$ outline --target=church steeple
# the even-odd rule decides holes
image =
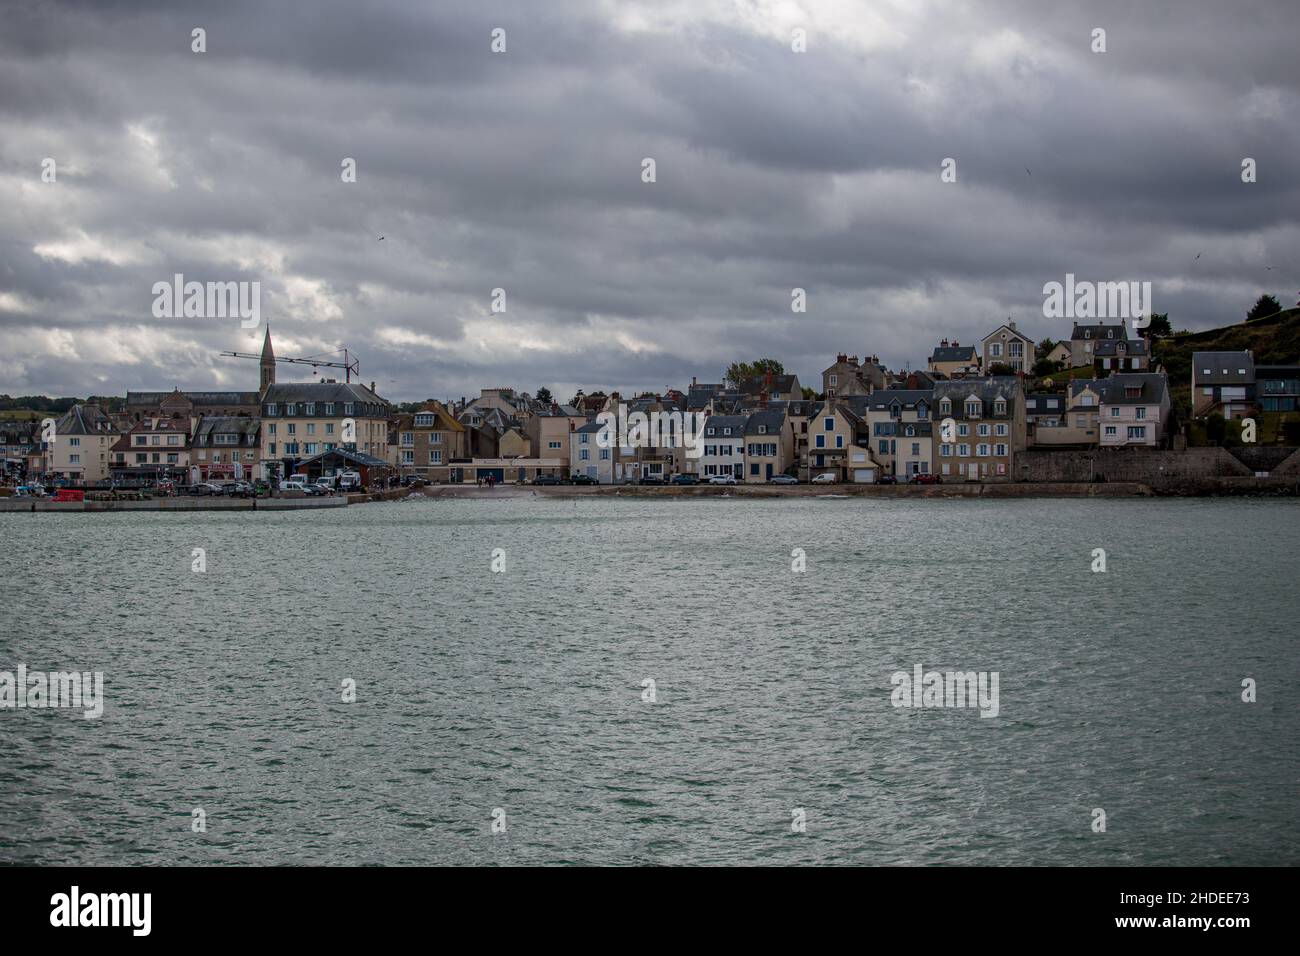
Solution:
[[[260,391],[263,396],[269,386],[275,384],[275,371],[276,363],[268,324],[265,335],[260,362]]]

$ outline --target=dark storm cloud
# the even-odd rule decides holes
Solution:
[[[229,320],[155,320],[150,288],[178,272],[195,281],[259,280],[281,354],[316,354],[345,344],[362,357],[363,376],[397,399],[472,394],[481,386],[655,388],[717,378],[729,360],[775,354],[810,384],[838,350],[876,353],[892,365],[920,364],[941,335],[974,341],[1011,315],[1034,336],[1066,334],[1069,324],[1042,318],[1042,283],[1061,278],[1148,279],[1177,326],[1202,327],[1238,320],[1261,291],[1292,301],[1297,285],[1300,80],[1291,46],[1297,16],[1291,3],[1092,4],[986,3],[969,8],[905,3],[880,8],[817,0],[795,7],[701,1],[694,3],[156,3],[24,3],[7,12],[0,45],[0,339],[11,356],[0,391],[82,393],[177,385],[248,387],[256,368],[216,357],[222,349],[255,349],[258,335]],[[1259,162],[1259,183],[1242,184],[1239,164],[1248,155]],[[809,29],[808,53],[790,51],[790,26]],[[790,289],[808,289],[809,313],[791,314]],[[939,182],[942,158],[957,158],[958,183]],[[57,184],[39,181],[44,156],[59,161]],[[491,290],[507,289],[508,312],[490,315]],[[508,53],[489,52],[492,28],[507,30]],[[193,27],[207,30],[207,54],[189,52]],[[357,159],[358,183],[340,182],[342,158]],[[1107,29],[1107,53],[1090,51],[1092,28]],[[658,182],[642,184],[640,161],[655,158]]]

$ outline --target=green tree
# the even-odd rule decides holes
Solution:
[[[1278,299],[1271,295],[1261,295],[1246,316],[1247,323],[1283,311]]]
[[[548,388],[544,386],[538,388],[535,396],[536,400],[544,404],[551,404],[553,400],[552,394]]]
[[[769,358],[762,358],[751,363],[741,362],[733,362],[728,368],[726,374],[726,380],[732,384],[737,386],[750,379],[771,372],[774,376],[784,374],[783,364],[777,360]]]
[[[1168,313],[1152,313],[1149,324],[1143,331],[1148,338],[1160,338],[1169,336],[1173,334],[1171,324],[1169,318]]]
[[[1038,343],[1036,351],[1036,358],[1041,359],[1046,357],[1056,346],[1058,343],[1049,337],[1046,337]]]

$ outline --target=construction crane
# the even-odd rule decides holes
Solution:
[[[335,355],[342,353],[344,361],[331,361],[325,358],[319,357],[296,358],[273,356],[273,360],[278,363],[303,364],[310,365],[315,369],[320,367],[339,368],[345,370],[345,382],[350,383],[350,374],[359,374],[359,360],[351,358],[348,349],[343,348],[327,355]],[[259,354],[230,351],[222,351],[220,356],[262,361],[263,356]]]

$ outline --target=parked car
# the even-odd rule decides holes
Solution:
[[[15,490],[15,497],[22,497],[41,498],[45,497],[45,492],[43,487],[39,485],[18,485]]]
[[[796,477],[784,474],[777,474],[768,479],[768,483],[775,484],[798,484],[799,482]]]
[[[732,474],[721,474],[712,476],[708,478],[708,484],[715,485],[735,485],[738,483],[736,477]]]
[[[811,479],[811,483],[826,484],[833,484],[838,482],[838,478],[834,473],[826,472],[817,475]]]
[[[892,475],[885,474],[880,476],[877,483],[884,485],[892,485],[897,484],[897,478]]]
[[[563,484],[563,480],[558,476],[546,474],[538,474],[532,479],[531,484],[536,485],[559,485]]]
[[[598,480],[588,475],[580,474],[574,474],[570,480],[573,485],[594,485],[598,484]]]
[[[283,493],[288,492],[309,493],[305,484],[299,481],[287,480],[281,480],[279,484],[279,491]]]
[[[646,475],[641,477],[638,484],[645,485],[662,485],[666,483],[665,479],[661,476],[657,475]]]
[[[252,493],[252,488],[247,482],[241,481],[230,481],[222,484],[222,490],[223,494],[233,497],[249,497]]]
[[[938,484],[942,483],[940,475],[928,473],[918,473],[912,477],[912,481],[917,484]]]
[[[212,482],[201,482],[190,486],[190,494],[198,496],[223,495],[223,490],[222,486]]]
[[[683,473],[676,475],[671,479],[670,484],[677,485],[695,485],[699,484],[699,479],[697,475]]]

